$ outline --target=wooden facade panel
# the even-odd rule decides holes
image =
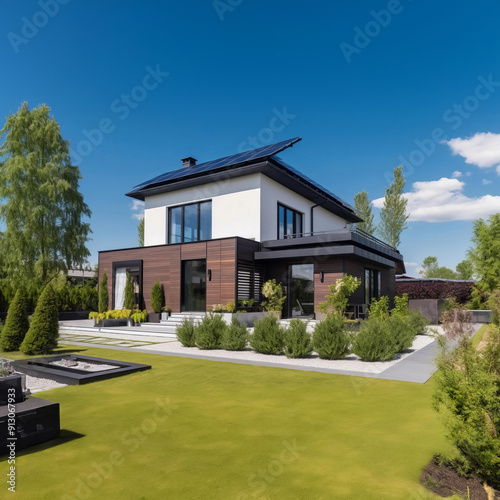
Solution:
[[[180,312],[181,304],[181,245],[176,245],[174,246],[168,247],[168,251],[166,255],[166,260],[165,264],[167,269],[167,282],[165,286],[165,304],[171,307],[173,312]]]
[[[207,243],[207,270],[211,270],[211,281],[207,281],[207,294],[206,296],[207,308],[211,308],[213,305],[221,303],[221,257],[220,259],[221,251],[221,241],[211,241]]]
[[[201,242],[197,243],[192,243],[179,245],[181,249],[181,260],[189,260],[202,259],[206,259],[207,255],[207,242]]]
[[[228,302],[234,302],[236,299],[236,240],[232,239],[220,240],[220,273],[221,277],[220,294],[220,303],[225,304]]]

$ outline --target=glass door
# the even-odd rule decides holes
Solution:
[[[196,260],[182,261],[181,292],[181,311],[198,312],[206,312],[206,259],[201,260]]]
[[[314,317],[314,264],[298,264],[289,266],[290,281],[289,292],[289,317]]]

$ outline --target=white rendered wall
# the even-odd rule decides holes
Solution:
[[[277,239],[277,204],[280,203],[303,213],[303,232],[310,233],[310,209],[314,203],[262,174],[253,174],[248,176],[217,182],[209,183],[199,187],[183,189],[173,192],[147,197],[145,201],[145,246],[164,244],[168,243],[168,207],[212,199],[212,239],[238,236],[259,241],[272,240]],[[313,212],[314,216],[314,232],[338,230],[345,227],[346,221],[321,207],[316,207]]]
[[[206,200],[212,200],[212,239],[239,236],[250,239],[259,239],[260,227],[260,173],[238,178],[209,183],[199,187],[183,189],[173,192],[147,197],[145,201],[145,246],[164,244],[168,243],[168,207]]]
[[[273,240],[277,239],[277,229],[278,225],[277,204],[280,203],[304,214],[303,219],[303,232],[308,234],[311,230],[310,223],[310,208],[315,204],[300,195],[263,175],[262,174],[261,185],[261,237],[260,241]],[[314,232],[323,231],[331,231],[344,228],[346,224],[345,220],[321,207],[317,207],[313,209],[314,225]]]

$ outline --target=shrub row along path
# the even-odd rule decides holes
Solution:
[[[184,347],[173,338],[163,342],[156,332],[151,332],[151,336],[147,336],[147,326],[141,335],[137,335],[137,329],[130,329],[130,335],[125,333],[126,327],[120,328],[120,334],[105,333],[97,329],[95,334],[75,330],[72,334],[70,322],[66,321],[60,341],[66,344],[122,350],[133,350],[138,352],[180,357],[199,358],[210,360],[264,366],[349,375],[419,383],[425,383],[435,370],[433,360],[436,354],[437,342],[430,336],[417,336],[411,349],[386,362],[364,362],[352,354],[343,360],[331,361],[321,359],[315,354],[303,359],[289,359],[284,355],[277,356],[260,354],[250,349],[243,351],[205,350]],[[481,325],[474,325],[474,333],[478,330]],[[81,322],[74,325],[81,326]],[[442,332],[439,326],[438,331]]]

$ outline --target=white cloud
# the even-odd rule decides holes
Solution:
[[[143,219],[144,215],[144,202],[139,200],[133,200],[131,207],[132,212],[132,218],[139,220]]]
[[[483,179],[482,181],[483,185],[493,184],[492,183],[492,181],[491,180]]]
[[[409,221],[441,222],[471,220],[487,217],[493,213],[500,212],[500,196],[487,195],[477,198],[469,198],[462,193],[465,183],[456,179],[442,178],[436,181],[420,182],[413,183],[413,191],[404,195],[408,200],[407,210],[410,214]],[[373,205],[378,208],[383,208],[384,197],[373,201]]]
[[[456,138],[443,142],[449,145],[454,155],[459,155],[464,158],[466,163],[475,165],[481,168],[488,168],[500,164],[500,134],[488,133],[477,133],[473,136],[465,139],[460,138]]]
[[[500,174],[500,165],[496,167],[496,171],[499,176]]]
[[[452,178],[459,178],[463,176],[462,172],[458,171],[454,171],[452,174]]]
[[[418,267],[419,265],[418,263],[410,262],[404,262],[406,268],[407,267]]]

